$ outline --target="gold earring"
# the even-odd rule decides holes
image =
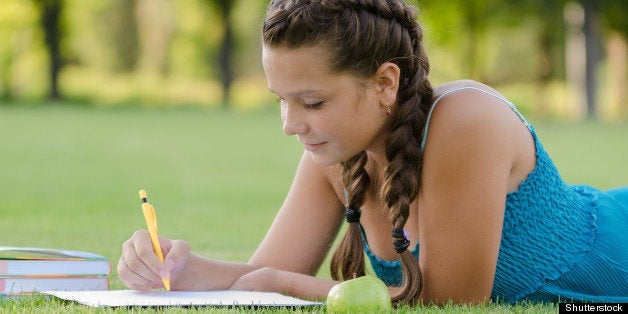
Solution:
[[[386,104],[386,115],[390,116],[392,114],[391,109],[388,102]]]

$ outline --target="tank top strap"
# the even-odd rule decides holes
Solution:
[[[421,144],[421,152],[424,152],[428,131],[429,125],[431,118],[433,112],[436,106],[440,101],[444,97],[455,92],[463,90],[474,90],[494,97],[502,101],[508,105],[517,115],[524,125],[532,132],[531,126],[522,114],[518,110],[514,104],[503,97],[476,87],[468,86],[460,87],[449,90],[444,93],[437,98],[432,105],[428,113],[423,133]]]

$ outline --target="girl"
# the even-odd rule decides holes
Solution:
[[[146,231],[137,231],[124,245],[118,268],[119,277],[132,289],[145,290],[161,286],[161,278],[170,278],[174,290],[221,290],[228,289],[274,291],[305,298],[323,298],[337,281],[364,274],[366,254],[377,276],[389,285],[395,302],[420,303],[484,303],[491,299],[512,302],[521,300],[554,301],[561,299],[614,302],[628,302],[628,188],[606,191],[564,183],[535,133],[514,105],[492,88],[473,81],[458,81],[445,84],[433,90],[428,80],[429,67],[415,10],[400,0],[271,0],[263,28],[263,64],[270,90],[280,99],[284,133],[296,136],[305,149],[290,192],[266,236],[247,264],[206,259],[191,253],[186,241],[160,238],[166,261],[162,265],[154,254]],[[331,259],[332,280],[314,278],[344,220],[349,223],[348,231]]]

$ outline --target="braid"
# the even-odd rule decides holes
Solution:
[[[393,230],[393,243],[402,260],[404,281],[401,294],[392,298],[394,302],[416,303],[421,292],[422,278],[417,259],[407,249],[409,243],[403,229],[410,213],[410,206],[420,192],[422,159],[420,143],[428,109],[432,98],[432,89],[428,80],[429,64],[422,42],[423,32],[417,21],[417,11],[400,0],[271,0],[263,28],[263,42],[265,46],[295,48],[318,45],[329,52],[327,61],[332,71],[349,73],[361,78],[371,78],[383,62],[393,62],[401,69],[400,82],[397,94],[397,107],[387,126],[390,133],[384,144],[387,161],[380,196],[388,208]],[[367,161],[366,153],[362,152],[342,163],[343,182],[347,193],[347,211],[348,229],[331,261],[332,278],[337,279],[364,274],[364,261],[361,232],[359,224],[359,208],[363,202],[370,179],[364,167]]]
[[[420,144],[427,114],[430,105],[433,91],[427,77],[429,72],[429,63],[422,44],[422,28],[415,22],[409,36],[415,38],[413,44],[414,55],[411,60],[409,68],[413,70],[407,72],[405,86],[398,91],[398,107],[389,124],[390,134],[385,143],[385,153],[389,163],[385,170],[384,182],[380,192],[390,211],[390,217],[393,227],[393,237],[395,243],[407,241],[406,237],[394,230],[402,230],[409,216],[411,204],[419,194],[421,185],[422,155]],[[400,252],[402,263],[404,281],[402,291],[399,295],[393,297],[393,302],[415,303],[418,299],[422,286],[422,276],[417,260],[410,251],[404,249]]]
[[[349,223],[347,231],[333,255],[330,263],[331,275],[334,280],[347,279],[351,278],[355,276],[359,277],[365,275],[365,266],[362,237],[359,222],[360,211],[359,208],[363,204],[365,193],[370,182],[370,178],[364,167],[368,159],[365,152],[361,152],[350,159],[342,163],[342,176],[347,198],[346,218]]]

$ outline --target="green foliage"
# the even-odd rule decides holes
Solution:
[[[135,8],[137,4],[137,0],[114,0],[105,2],[100,14],[97,16],[96,31],[102,35],[103,40],[111,49],[112,56],[108,59],[112,61],[111,69],[115,71],[128,72],[133,71],[138,61],[140,52],[139,33],[137,20],[135,17]]]
[[[628,40],[628,21],[627,17],[628,7],[628,2],[624,1],[606,0],[602,2],[602,9],[604,13],[605,22],[606,22],[609,28],[614,30],[618,32],[623,36],[625,40]]]
[[[45,54],[43,50],[43,41],[39,34],[37,22],[38,18],[33,1],[1,1],[0,6],[0,40],[3,44],[0,47],[0,98],[23,97],[27,95],[42,95],[45,88],[41,87],[44,77],[37,74],[40,69],[45,68]]]
[[[201,0],[177,1],[156,0],[104,1],[63,1],[63,38],[60,46],[65,65],[60,74],[60,91],[70,99],[84,99],[101,103],[140,102],[148,104],[198,104],[219,106],[222,96],[218,58],[224,31],[220,10],[226,4],[232,5],[229,19],[233,25],[233,49],[231,53],[234,79],[229,97],[235,107],[257,107],[268,103],[270,96],[265,89],[265,81],[260,59],[260,28],[267,1],[235,1]],[[499,87],[506,85],[527,85],[527,94],[537,95],[534,108],[574,106],[576,102],[564,96],[548,99],[536,91],[539,85],[566,84],[562,6],[571,0],[446,1],[442,0],[412,1],[420,7],[420,21],[425,24],[427,50],[431,60],[431,78],[435,85],[444,81],[463,78],[475,78]],[[49,86],[47,70],[48,58],[45,53],[44,32],[39,28],[36,1],[6,0],[0,2],[0,40],[9,45],[0,45],[0,99],[42,99]],[[604,0],[600,3],[604,14],[601,20],[607,29],[626,34],[625,1]],[[608,88],[602,83],[600,89],[600,99],[617,99],[618,106],[626,107],[625,91]],[[600,78],[601,82],[613,79],[609,76]],[[603,64],[612,68],[614,64]]]

